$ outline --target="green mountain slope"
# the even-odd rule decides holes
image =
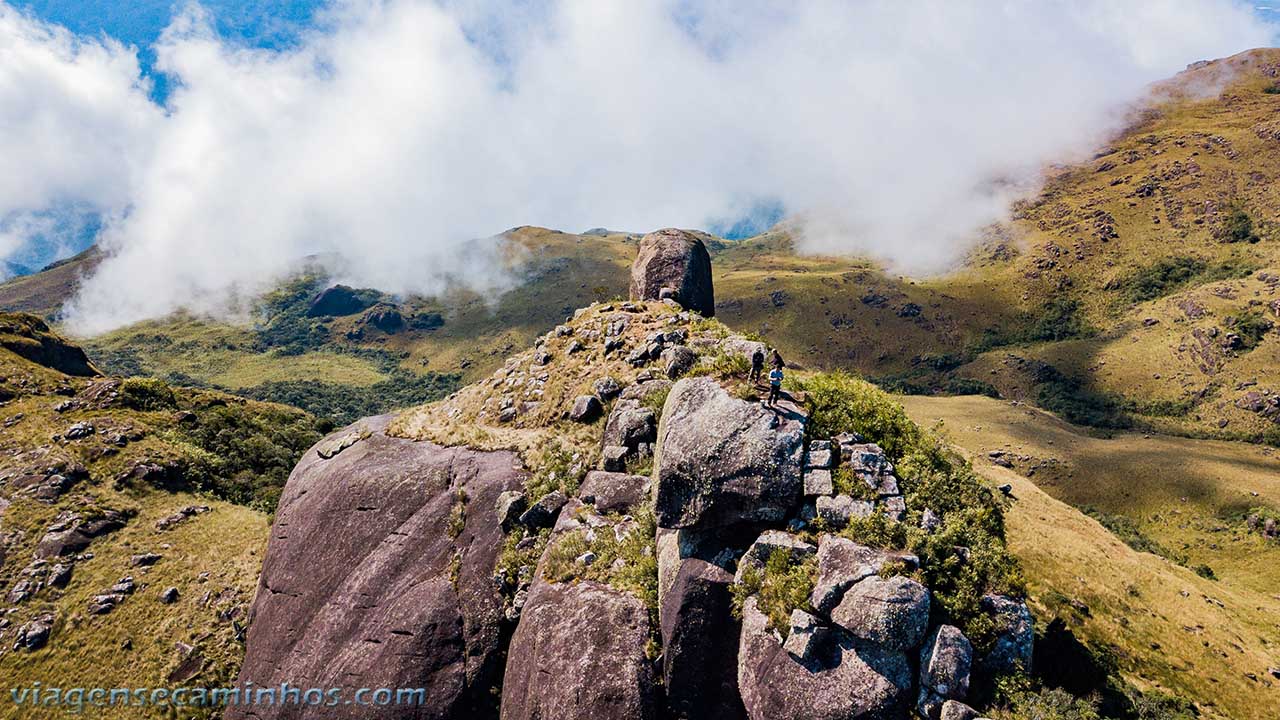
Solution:
[[[241,639],[272,512],[286,476],[302,451],[321,436],[311,417],[297,410],[204,391],[175,388],[151,379],[120,380],[99,375],[78,348],[64,341],[33,316],[0,313],[0,609],[0,674],[14,687],[116,687],[217,686],[233,680],[242,657]],[[40,717],[12,703],[6,693],[0,717]],[[120,708],[104,717],[137,717],[137,710]]]

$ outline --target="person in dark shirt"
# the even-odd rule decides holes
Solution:
[[[748,378],[748,382],[758,383],[761,379],[765,358],[765,353],[762,345],[754,351],[751,357],[751,367]]]

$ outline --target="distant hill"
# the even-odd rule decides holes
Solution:
[[[12,312],[26,312],[49,318],[55,316],[64,303],[74,295],[82,278],[92,273],[102,258],[101,250],[94,246],[76,255],[53,263],[34,273],[19,275],[0,285],[0,309]]]
[[[1280,163],[1280,51],[1267,48],[1196,66],[1153,89],[1152,101],[1134,113],[1129,126],[1082,164],[1052,168],[1041,193],[1018,206],[1010,222],[989,228],[961,268],[941,277],[914,279],[895,276],[866,260],[795,255],[786,225],[740,242],[704,236],[715,260],[718,317],[735,329],[763,334],[791,360],[806,366],[853,369],[891,389],[911,393],[981,393],[1032,402],[1076,422],[1108,428],[1143,427],[1184,434],[1280,443],[1280,405],[1266,379],[1280,358],[1280,338],[1271,325],[1280,319],[1280,196],[1273,181]],[[411,316],[437,315],[442,324],[371,327],[364,315],[289,321],[307,340],[286,349],[264,336],[282,332],[283,321],[247,328],[182,317],[149,322],[86,341],[92,355],[107,368],[298,402],[287,382],[325,382],[328,395],[387,381],[394,373],[475,380],[582,304],[625,294],[636,235],[596,228],[579,235],[525,226],[507,234],[529,257],[524,285],[500,297],[384,298]],[[99,258],[92,250],[59,267],[0,286],[0,307],[51,314]],[[275,306],[284,318],[310,297]],[[366,405],[334,410],[352,415],[376,408]]]

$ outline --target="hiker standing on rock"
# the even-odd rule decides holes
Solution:
[[[774,367],[769,374],[770,390],[766,406],[770,407],[774,406],[780,395],[781,386],[784,374],[780,364]]]
[[[757,383],[760,381],[765,359],[764,347],[762,346],[756,348],[751,357],[751,367],[748,378],[748,382]]]
[[[772,350],[771,360],[771,364],[774,369],[780,369],[786,366],[778,350],[776,348]]]

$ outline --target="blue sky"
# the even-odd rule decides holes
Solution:
[[[153,96],[162,101],[168,89],[163,77],[156,77],[150,70],[155,57],[151,47],[184,2],[180,0],[11,0],[10,4],[28,10],[43,19],[63,26],[78,34],[93,36],[107,35],[138,48],[143,68],[155,81]],[[254,46],[268,48],[286,47],[296,39],[298,31],[310,25],[317,10],[328,4],[325,0],[204,0],[200,4],[212,13],[221,36]]]

